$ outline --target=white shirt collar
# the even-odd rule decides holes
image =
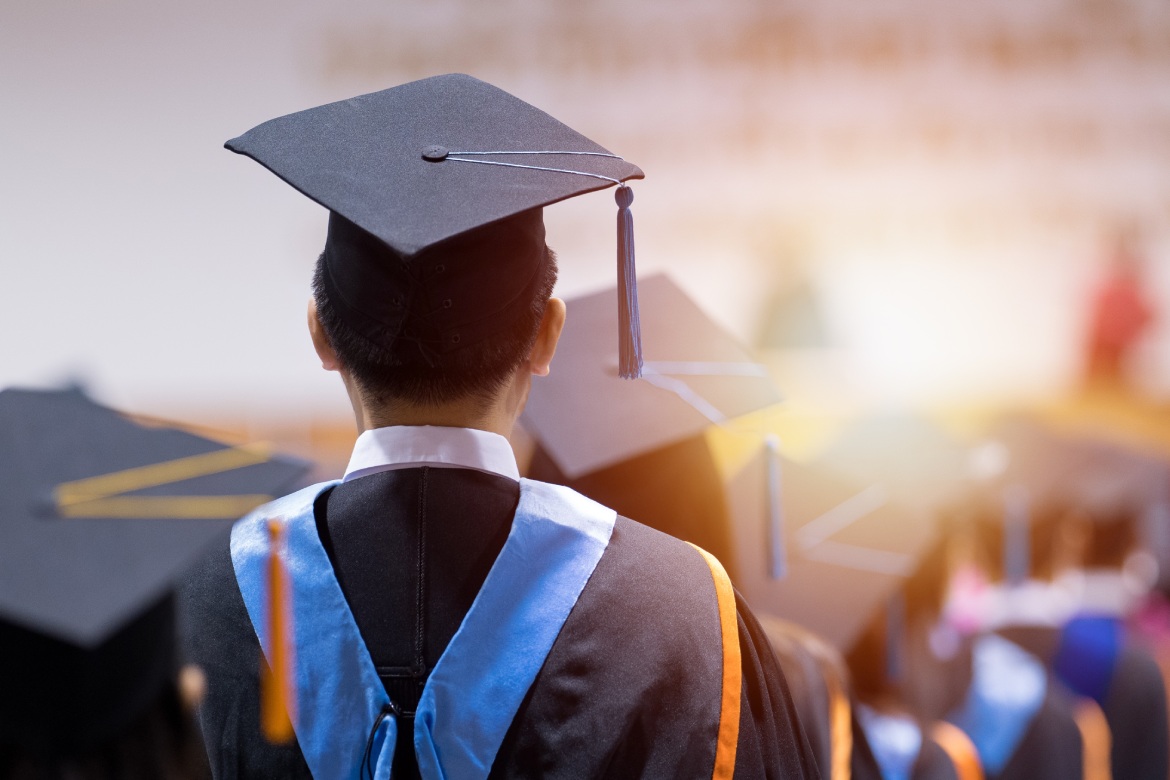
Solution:
[[[432,426],[389,426],[365,431],[358,437],[343,479],[346,482],[381,471],[426,466],[445,468],[468,468],[519,480],[519,472],[515,456],[507,439],[499,434],[475,429]]]

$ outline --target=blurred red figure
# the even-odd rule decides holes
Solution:
[[[1127,356],[1154,319],[1154,311],[1142,290],[1141,261],[1133,249],[1132,241],[1128,235],[1120,234],[1111,252],[1108,275],[1103,279],[1094,293],[1088,336],[1086,378],[1088,384],[1096,386],[1124,386],[1124,366]]]

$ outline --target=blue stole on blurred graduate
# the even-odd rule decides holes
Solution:
[[[1044,664],[1013,643],[994,634],[989,634],[976,639],[973,649],[972,679],[964,702],[946,719],[964,732],[975,746],[984,770],[989,776],[1001,772],[1015,753],[1047,696],[1048,688],[1048,674]]]
[[[1059,647],[1052,663],[1054,674],[1076,694],[1092,699],[1103,707],[1108,694],[1117,662],[1124,643],[1125,629],[1121,619],[1112,615],[1081,614],[1068,621],[1062,629]]]
[[[617,517],[614,512],[566,488],[522,479],[520,499],[508,538],[464,620],[426,682],[414,720],[413,742],[422,777],[486,778],[513,719],[566,620],[608,544]],[[297,709],[294,728],[302,754],[314,777],[389,779],[398,734],[394,711],[315,529],[314,500],[334,482],[312,486],[260,508],[233,527],[231,553],[237,581],[252,623],[267,657],[271,643],[266,630],[266,563],[269,555],[268,520],[284,521],[288,572],[291,585],[293,647]]]

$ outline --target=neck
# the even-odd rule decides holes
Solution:
[[[351,379],[345,378],[359,433],[370,429],[394,426],[434,426],[471,428],[499,434],[507,438],[511,436],[514,425],[524,407],[530,385],[530,375],[520,372],[507,386],[490,399],[468,397],[441,404],[417,404],[396,399],[386,403],[378,402],[355,386]]]

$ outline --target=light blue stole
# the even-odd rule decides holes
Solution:
[[[520,499],[509,535],[472,606],[426,682],[415,717],[413,742],[423,778],[486,778],[512,720],[609,541],[616,518],[615,513],[567,488],[521,479]],[[233,527],[230,551],[241,594],[263,650],[268,655],[266,570],[269,548],[266,521],[277,518],[286,524],[286,561],[291,587],[293,645],[297,710],[294,728],[301,751],[314,777],[325,780],[390,777],[398,729],[389,701],[317,533],[313,510],[314,500],[336,481],[309,487],[256,510]]]
[[[863,704],[857,704],[856,715],[882,776],[883,780],[910,780],[922,746],[923,738],[920,728],[913,718],[898,714],[881,713]]]
[[[1047,693],[1048,677],[1044,664],[1013,643],[994,634],[988,634],[976,639],[973,649],[972,680],[965,702],[946,719],[966,733],[976,748],[983,766],[989,775],[999,774],[1012,757],[1041,706]]]

